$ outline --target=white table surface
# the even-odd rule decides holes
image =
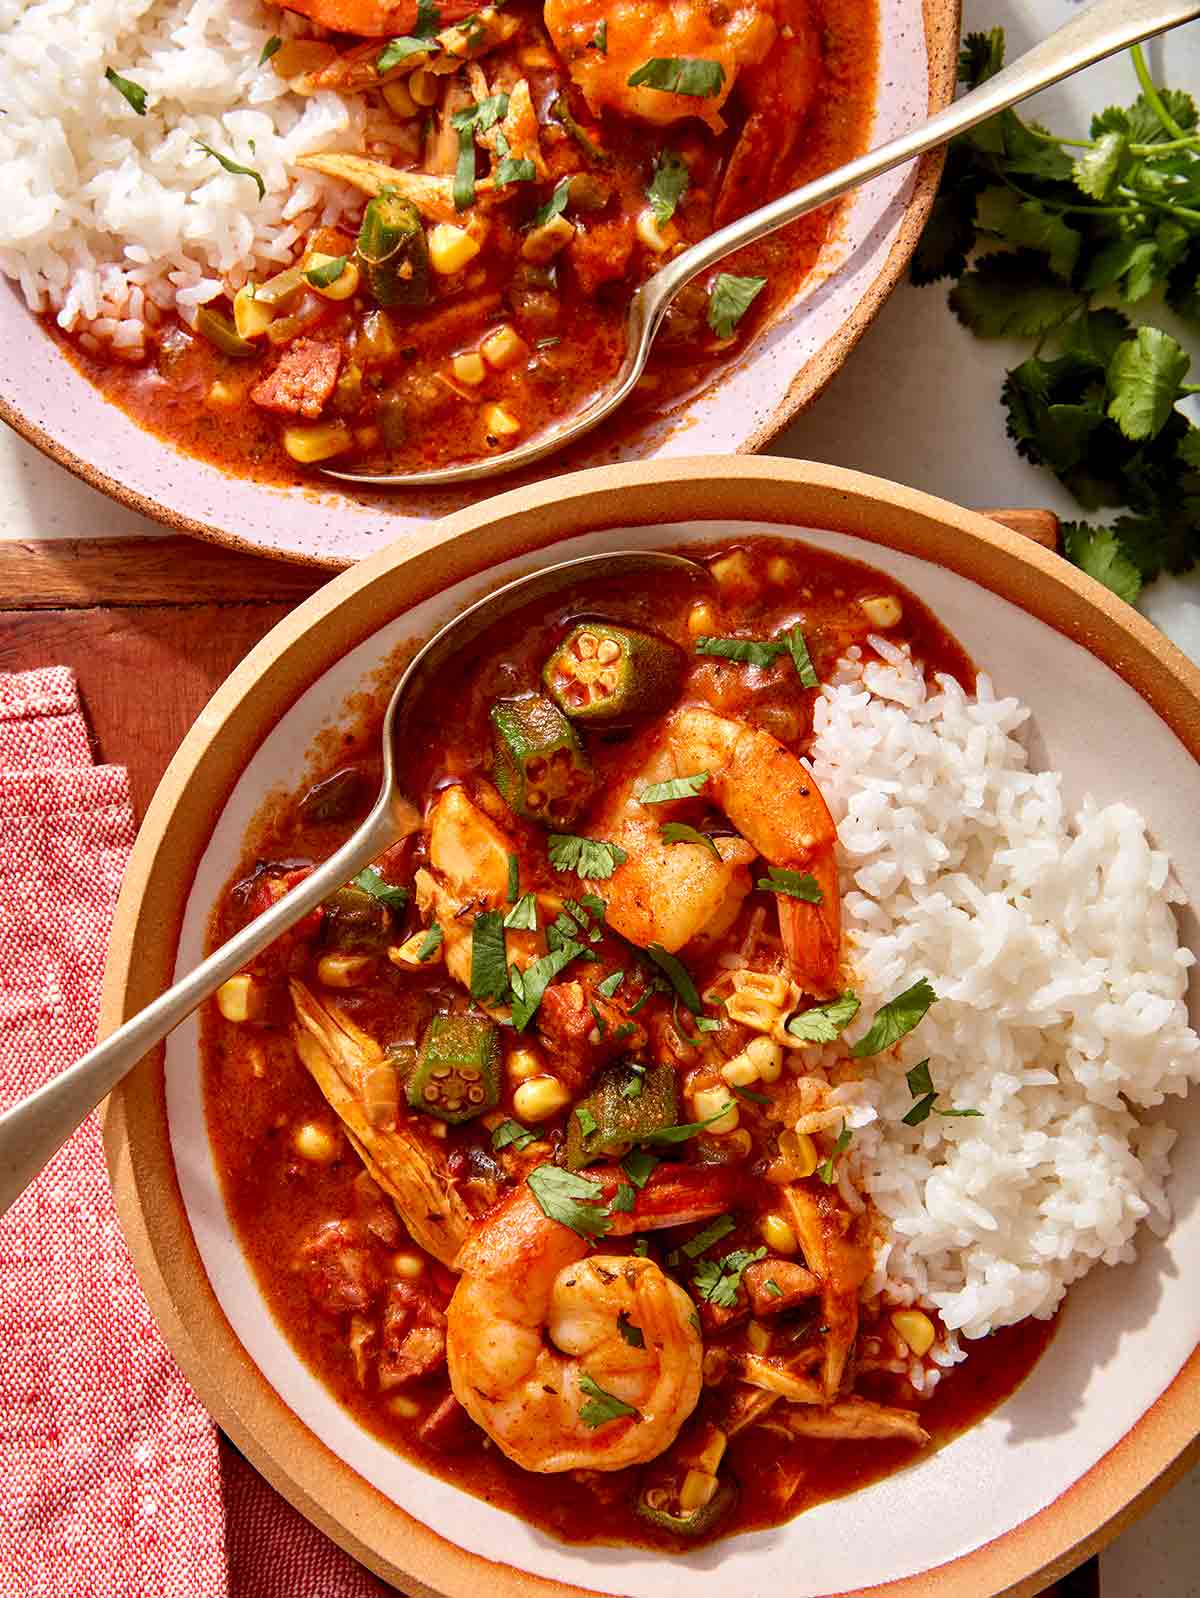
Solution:
[[[918,290],[901,285],[820,403],[777,442],[774,453],[839,464],[889,477],[972,506],[1048,506],[1066,518],[1082,514],[1051,475],[1022,461],[1006,437],[999,396],[1004,368],[1025,357],[1025,345],[978,341],[959,326],[945,305],[946,284]],[[126,510],[79,482],[6,430],[0,433],[0,539],[31,539],[148,535],[162,532],[157,524]],[[1195,1470],[1101,1558],[1103,1598],[1200,1598],[1200,1470]],[[1083,136],[1092,111],[1133,99],[1137,88],[1127,59],[1102,64],[1039,99],[1036,115],[1053,130]],[[965,28],[1005,27],[1011,57],[1072,14],[1072,0],[965,0]],[[1143,596],[1142,607],[1186,651],[1200,661],[1200,574],[1158,582]],[[1151,65],[1174,86],[1200,93],[1200,24],[1193,24],[1151,48]],[[1169,320],[1166,324],[1197,357],[1200,343]]]

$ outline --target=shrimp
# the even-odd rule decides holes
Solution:
[[[691,1298],[652,1261],[635,1255],[591,1253],[588,1240],[545,1214],[527,1185],[514,1192],[479,1224],[454,1264],[462,1274],[447,1311],[447,1361],[452,1390],[467,1412],[509,1458],[525,1469],[543,1474],[576,1469],[611,1471],[646,1462],[670,1446],[700,1396],[703,1347]],[[720,1213],[729,1202],[729,1178],[719,1172],[660,1167],[639,1195],[634,1213],[611,1215],[612,1233],[678,1224]],[[597,1421],[593,1387],[631,1407],[629,1412]],[[597,1189],[615,1191],[616,1178],[610,1174]]]
[[[647,736],[643,760],[626,780],[615,785],[589,820],[589,833],[622,846],[628,857],[609,880],[595,885],[608,901],[608,925],[642,948],[654,942],[671,953],[730,917],[729,897],[740,903],[752,886],[748,865],[759,854],[772,865],[814,876],[822,895],[815,905],[782,892],[776,895],[782,940],[796,981],[809,993],[822,997],[835,990],[840,954],[840,905],[833,847],[837,831],[812,775],[789,750],[766,732],[695,706],[677,710]],[[703,771],[709,775],[702,797],[711,798],[742,836],[713,838],[715,853],[699,845],[665,843],[660,824],[671,815],[669,805],[641,806],[636,795],[648,783]]]
[[[288,0],[284,7],[331,31],[372,38],[413,35],[419,21],[417,0]],[[438,8],[443,22],[461,21],[478,8],[468,0],[442,0]]]
[[[550,37],[595,116],[607,110],[655,124],[668,124],[696,116],[718,134],[726,127],[720,112],[741,71],[764,61],[778,33],[770,0],[732,0],[718,7],[705,0],[673,0],[671,5],[654,4],[649,0],[546,0],[543,17]],[[723,78],[716,93],[702,97],[643,86],[630,88],[628,79],[651,58],[690,58],[718,64]],[[605,50],[596,48],[597,30],[604,24]]]

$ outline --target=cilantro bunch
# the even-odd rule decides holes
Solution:
[[[1200,137],[1197,109],[1190,95],[1154,85],[1140,49],[1130,52],[1141,91],[1131,107],[1107,109],[1092,119],[1089,139],[1061,138],[1007,110],[951,142],[939,191],[910,269],[914,284],[955,277],[949,303],[961,321],[980,337],[1018,336],[1036,341],[1032,356],[1007,374],[1002,395],[1009,433],[1023,457],[1052,471],[1086,510],[1115,507],[1123,511],[1109,527],[1070,521],[1063,528],[1067,556],[1128,601],[1161,572],[1183,573],[1200,558],[1200,431],[1175,407],[1200,387],[1185,382],[1191,357],[1175,338],[1156,326],[1135,326],[1121,308],[1160,298],[1187,323],[1200,326]],[[959,79],[972,89],[999,71],[1005,54],[1003,30],[967,35],[959,60]],[[1001,245],[973,259],[973,250]]]

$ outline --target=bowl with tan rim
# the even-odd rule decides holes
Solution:
[[[142,428],[91,384],[49,337],[12,284],[0,277],[0,339],[8,357],[0,366],[0,417],[54,460],[131,509],[154,517],[176,531],[335,568],[362,557],[481,497],[479,484],[444,490],[361,490],[315,474],[288,488],[233,475]],[[839,368],[906,268],[931,206],[942,158],[937,152],[862,187],[840,204],[817,263],[791,298],[736,358],[666,416],[626,406],[604,429],[521,478],[497,478],[481,491],[502,491],[514,483],[619,460],[760,450],[817,397]],[[953,97],[960,0],[874,0],[869,47],[877,58],[863,143],[874,146],[910,129]]]
[[[1033,1593],[1104,1542],[1183,1469],[1194,1451],[1200,1405],[1200,1301],[1192,1288],[1200,1263],[1200,1113],[1185,1101],[1163,1112],[1178,1131],[1170,1190],[1174,1219],[1165,1237],[1140,1236],[1137,1263],[1095,1271],[1070,1291],[1058,1333],[1023,1385],[986,1419],[912,1467],[779,1526],[671,1557],[640,1549],[562,1544],[422,1471],[358,1426],[300,1361],[273,1319],[230,1225],[205,1128],[195,1023],[182,1027],[110,1100],[104,1134],[121,1218],[146,1295],[185,1374],[231,1438],[285,1496],[355,1557],[399,1587],[473,1598],[480,1588],[514,1598],[585,1593],[706,1598],[779,1589],[801,1598],[837,1593],[957,1598]],[[252,817],[274,791],[297,787],[297,754],[322,739],[401,642],[423,635],[504,578],[555,560],[616,547],[704,548],[758,532],[857,558],[918,594],[998,686],[1031,706],[1038,763],[1061,771],[1069,804],[1090,792],[1136,805],[1172,861],[1187,902],[1180,914],[1181,941],[1200,951],[1194,907],[1200,894],[1200,672],[1137,613],[1059,557],[980,515],[887,482],[808,462],[716,458],[612,467],[519,490],[453,516],[344,572],[276,627],[220,688],[175,757],[151,805],[125,879],[109,956],[103,1024],[132,1013],[200,954],[206,924]]]

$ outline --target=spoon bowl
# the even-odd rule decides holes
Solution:
[[[706,569],[691,559],[656,551],[624,551],[587,556],[545,567],[507,583],[460,612],[418,651],[400,676],[389,699],[382,726],[382,774],[380,790],[372,809],[348,840],[305,879],[81,1059],[0,1116],[0,1215],[15,1201],[87,1115],[147,1053],[212,994],[280,936],[392,846],[421,827],[422,817],[404,793],[400,771],[407,739],[407,716],[447,660],[515,609],[568,588],[575,579],[600,573],[609,578],[664,570],[707,578]]]

